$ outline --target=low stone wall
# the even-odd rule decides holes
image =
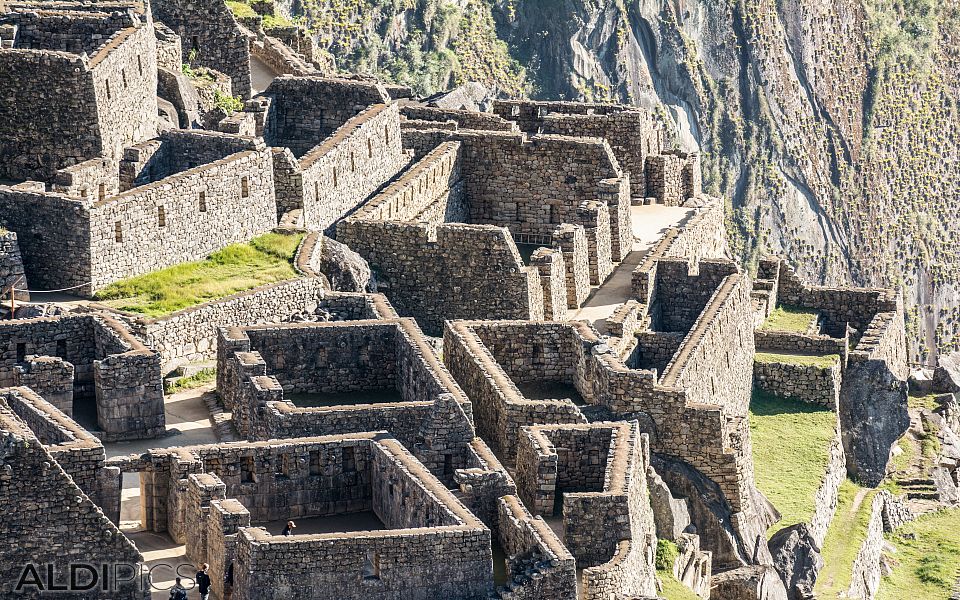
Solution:
[[[884,531],[891,531],[910,518],[910,512],[903,502],[884,489],[874,495],[872,500],[866,538],[860,548],[852,566],[851,584],[847,591],[847,597],[865,600],[873,600],[882,580],[881,559],[885,542],[883,535]]]
[[[498,499],[499,517],[499,542],[507,557],[507,563],[509,598],[517,600],[576,600],[578,580],[574,558],[545,521],[533,517],[517,496],[507,495]]]
[[[841,382],[841,369],[839,361],[827,368],[810,365],[795,364],[787,362],[768,362],[764,360],[755,360],[753,367],[754,387],[778,397],[793,399],[829,407],[835,410],[838,402]]]
[[[408,104],[401,108],[401,115],[408,121],[419,121],[430,127],[436,127],[438,123],[453,121],[462,129],[518,132],[516,124],[497,115],[469,110],[448,109]]]
[[[336,293],[325,290],[322,280],[315,278],[300,278],[263,286],[222,299],[182,310],[163,318],[151,319],[129,314],[134,320],[131,326],[134,333],[161,356],[164,370],[169,371],[180,363],[207,360],[216,356],[216,331],[218,327],[224,327],[283,322],[296,314],[313,312],[331,303],[339,305],[349,297],[351,305],[360,310],[364,318],[373,318],[395,314],[382,296],[357,294]]]
[[[834,437],[830,443],[828,463],[823,477],[815,495],[815,511],[810,520],[809,527],[810,534],[821,548],[837,508],[839,487],[846,478],[846,462],[838,423]]]
[[[433,228],[426,224],[346,220],[338,228],[338,239],[365,258],[376,274],[379,288],[390,297],[400,315],[415,317],[428,335],[439,335],[446,319],[477,318],[543,319],[543,294],[537,269],[524,266],[515,243],[505,228],[483,225],[444,224]]]
[[[755,347],[758,352],[783,352],[791,354],[826,355],[836,355],[841,358],[840,363],[845,366],[849,344],[848,336],[836,338],[831,336],[802,334],[782,331],[770,331],[759,329],[754,332]]]

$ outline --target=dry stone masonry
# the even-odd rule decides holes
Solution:
[[[768,600],[803,597],[812,584],[845,476],[875,487],[887,471],[892,448],[909,425],[903,300],[895,290],[808,286],[783,259],[762,258],[755,275],[729,259],[725,200],[704,195],[700,153],[675,150],[657,110],[612,104],[496,98],[475,81],[431,98],[417,98],[411,88],[337,70],[335,57],[305,27],[278,22],[288,3],[207,0],[0,1],[0,343],[0,597],[41,597],[38,583],[14,590],[24,573],[68,588],[71,563],[103,566],[102,588],[69,597],[145,600],[164,577],[148,569],[162,553],[187,570],[206,562],[217,600],[631,600],[659,598],[668,582],[707,600]],[[109,284],[191,262],[273,230],[304,235],[292,263],[296,277],[209,300],[155,319],[93,303],[88,298]],[[749,407],[753,390],[834,408],[837,424],[808,522],[793,524],[769,540],[767,530],[781,516],[755,485]],[[883,535],[913,517],[910,507],[886,491],[869,496],[870,525],[851,569],[850,597],[873,598],[879,582]],[[929,385],[945,393],[927,419],[950,452],[957,416],[955,363],[947,358]],[[165,398],[162,377],[216,368],[215,382]],[[777,308],[817,313],[806,332],[771,330],[765,323]],[[943,456],[935,478],[956,497],[956,460]],[[829,367],[790,359],[829,356]],[[301,523],[289,536],[278,533],[288,519]]]

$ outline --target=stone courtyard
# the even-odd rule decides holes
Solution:
[[[416,97],[411,89],[334,69],[299,26],[273,29],[233,14],[221,0],[135,2],[0,0],[0,582],[2,598],[165,599],[178,575],[194,599],[197,566],[208,562],[212,598],[246,600],[638,600],[645,599],[794,600],[810,598],[845,478],[876,489],[894,470],[904,434],[929,420],[941,442],[934,466],[915,475],[936,490],[872,496],[869,528],[848,571],[848,597],[873,599],[880,581],[882,534],[919,515],[958,503],[960,370],[947,360],[933,379],[911,376],[907,360],[903,300],[897,290],[809,286],[783,258],[763,257],[751,268],[732,261],[722,199],[703,194],[700,155],[673,150],[665,124],[655,111],[613,104],[491,99],[483,112]],[[755,475],[751,404],[758,392],[829,410],[835,422],[829,465],[814,474],[813,515],[772,535],[784,509],[768,498]],[[227,255],[269,232],[297,241],[288,278],[220,294],[164,314],[146,315],[102,302],[103,290]],[[937,395],[936,406],[921,413],[908,402],[908,391]],[[783,312],[809,316],[799,330],[769,325]]]

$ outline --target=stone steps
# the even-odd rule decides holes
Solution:
[[[222,442],[239,441],[240,437],[234,426],[232,419],[232,413],[226,412],[218,397],[215,393],[208,393],[203,396],[204,402],[210,414],[210,420],[218,439]]]

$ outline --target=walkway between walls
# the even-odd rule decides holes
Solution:
[[[664,235],[672,227],[676,227],[686,218],[694,213],[697,209],[657,205],[631,206],[631,220],[634,239],[632,250],[616,268],[607,280],[599,286],[592,286],[592,292],[582,307],[568,313],[571,320],[587,320],[601,333],[606,333],[606,319],[610,317],[618,307],[631,298],[632,292],[632,274],[646,256],[649,251]]]

